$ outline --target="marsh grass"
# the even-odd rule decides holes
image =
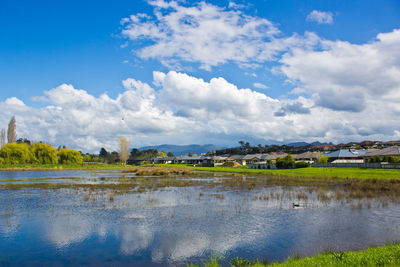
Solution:
[[[328,251],[314,256],[301,258],[299,255],[294,255],[287,260],[281,263],[273,263],[261,262],[258,260],[252,261],[237,257],[231,260],[228,266],[236,267],[241,266],[245,266],[260,267],[264,266],[277,267],[302,267],[306,266],[313,267],[322,266],[331,267],[348,266],[352,267],[365,266],[400,266],[400,244],[391,244],[381,247],[371,247],[365,250],[343,252],[345,251]],[[207,260],[201,265],[186,265],[192,267],[198,267],[202,266],[207,267],[218,267],[222,266],[220,258],[211,258],[214,260]]]
[[[128,169],[116,176],[103,176],[90,178],[70,177],[29,179],[5,180],[0,181],[0,190],[40,189],[49,190],[65,189],[104,190],[117,194],[132,193],[141,193],[149,191],[157,191],[165,188],[188,187],[201,187],[201,190],[213,190],[220,193],[236,191],[245,192],[255,191],[256,192],[268,190],[273,187],[281,188],[281,190],[274,190],[270,192],[268,197],[261,197],[265,200],[281,200],[285,198],[290,199],[306,200],[315,194],[316,198],[323,201],[346,199],[365,199],[384,198],[389,201],[400,202],[400,179],[368,179],[313,177],[276,175],[252,175],[215,173],[199,172],[177,168],[143,167]],[[299,187],[302,189],[292,190]]]
[[[161,166],[165,168],[186,168],[200,171],[215,172],[225,172],[247,174],[251,174],[272,175],[279,176],[281,175],[286,176],[309,177],[336,178],[343,178],[372,179],[378,180],[383,179],[400,179],[400,169],[378,169],[356,168],[341,168],[337,167],[321,168],[314,168],[284,169],[251,169],[247,166],[239,167],[195,167],[187,165],[177,164],[166,164],[164,165],[160,164],[154,166]]]

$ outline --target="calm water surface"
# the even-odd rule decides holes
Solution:
[[[0,266],[183,266],[189,263],[199,263],[210,255],[223,255],[225,263],[237,256],[253,259],[266,259],[270,261],[282,261],[295,254],[310,255],[330,249],[353,250],[400,240],[400,205],[389,202],[384,205],[373,199],[366,203],[342,200],[319,201],[312,192],[306,200],[296,200],[289,197],[274,197],[274,192],[285,193],[288,189],[273,187],[247,191],[219,191],[218,188],[192,187],[169,187],[142,193],[115,194],[114,201],[110,200],[109,191],[99,191],[91,192],[73,189],[44,190],[38,189],[0,190]],[[18,172],[0,172],[0,183],[13,180],[23,182],[43,178],[53,182],[64,181],[66,177],[80,177],[79,182],[102,182],[101,176],[117,178],[123,174],[112,172],[61,171],[53,172]],[[299,201],[300,207],[294,208],[292,203]],[[294,193],[305,188],[291,188]],[[260,197],[268,194],[268,199]]]

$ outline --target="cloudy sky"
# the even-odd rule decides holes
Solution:
[[[396,0],[322,1],[286,1],[278,0],[242,1],[165,1],[161,0],[137,1],[23,1],[1,0],[0,6],[0,128],[6,128],[11,116],[16,115],[18,136],[36,141],[45,141],[56,146],[61,145],[89,152],[97,152],[102,147],[111,150],[116,148],[118,136],[123,135],[130,139],[132,147],[161,144],[213,144],[225,146],[236,145],[239,140],[249,141],[254,145],[272,142],[319,141],[345,142],[350,141],[400,139],[400,2]]]

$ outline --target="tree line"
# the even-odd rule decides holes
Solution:
[[[6,132],[4,128],[0,130],[0,164],[81,164],[83,161],[83,157],[80,152],[72,149],[62,148],[60,147],[57,149],[48,144],[40,142],[32,143],[30,140],[21,138],[17,140],[16,125],[16,120],[14,115],[8,124],[7,137],[7,144],[6,141]]]
[[[65,148],[57,149],[48,144],[40,143],[34,143],[31,145],[24,143],[16,144],[18,143],[9,143],[0,148],[0,164],[82,164],[83,160],[81,153],[75,150]]]

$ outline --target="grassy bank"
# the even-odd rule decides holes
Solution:
[[[26,170],[124,170],[131,167],[129,166],[123,166],[119,164],[98,164],[94,165],[78,164],[0,164],[0,171]]]
[[[400,169],[375,169],[353,168],[337,168],[333,167],[327,168],[310,168],[288,169],[277,169],[273,170],[265,169],[254,169],[239,167],[196,167],[185,165],[181,165],[168,164],[164,165],[158,165],[156,166],[171,167],[188,168],[201,171],[222,172],[238,173],[259,174],[279,175],[292,176],[314,177],[333,178],[347,178],[370,179],[400,179]]]
[[[261,169],[252,169],[245,167],[197,167],[181,164],[159,164],[155,167],[170,168],[189,169],[193,170],[213,172],[226,172],[233,173],[254,174],[277,175],[304,177],[335,178],[346,178],[369,179],[400,179],[400,169],[374,169],[352,168],[310,168],[288,169],[279,169],[275,170]],[[73,164],[66,165],[56,164],[41,165],[29,164],[21,164],[17,165],[0,165],[0,171],[17,170],[119,170],[140,169],[143,167],[131,166],[124,166],[117,164],[112,165],[106,164],[91,165]]]
[[[316,255],[312,257],[307,257],[299,259],[297,258],[293,258],[281,263],[264,264],[257,262],[259,261],[252,262],[248,260],[237,258],[230,261],[230,266],[240,267],[241,266],[247,266],[260,267],[265,266],[278,267],[282,266],[299,267],[308,266],[313,267],[326,266],[330,267],[339,266],[395,266],[400,266],[400,244],[394,244],[392,245],[387,245],[383,247],[372,247],[368,249],[359,251],[340,252],[329,252]],[[212,258],[203,265],[187,265],[193,267],[197,266],[214,267],[220,267],[222,261],[216,258]]]

